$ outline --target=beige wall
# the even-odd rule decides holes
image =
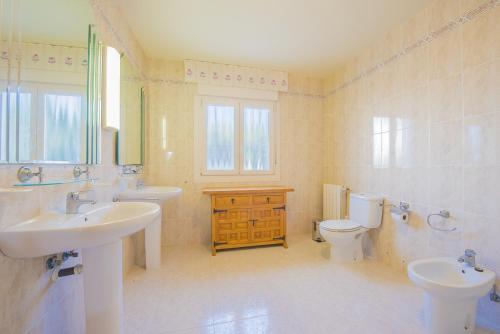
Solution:
[[[347,184],[352,190],[382,194],[389,202],[410,201],[412,209],[410,224],[393,223],[386,209],[382,226],[371,233],[368,247],[373,255],[404,270],[409,261],[419,258],[442,255],[457,257],[467,248],[474,248],[478,254],[478,263],[500,273],[500,206],[498,201],[500,194],[500,7],[490,9],[449,31],[444,32],[431,41],[413,49],[395,60],[349,84],[349,80],[400,51],[464,13],[486,1],[468,1],[444,0],[435,2],[422,12],[389,33],[386,38],[347,63],[325,85],[327,95],[324,114],[326,144],[325,151],[325,182]],[[442,209],[450,209],[452,218],[440,227],[456,227],[457,231],[449,233],[430,230],[425,221],[427,214],[438,212]],[[386,142],[376,145],[381,136],[374,135],[374,120],[385,117],[390,123]],[[482,305],[481,315],[493,323],[500,317],[500,307],[486,301]],[[440,219],[433,219],[438,225]]]
[[[204,243],[209,246],[210,220],[210,202],[208,197],[202,194],[202,189],[209,186],[232,186],[236,184],[215,184],[195,183],[193,179],[193,159],[194,151],[193,142],[195,85],[184,83],[184,70],[182,62],[171,62],[153,61],[150,65],[150,81],[148,98],[147,133],[146,177],[150,183],[183,187],[183,195],[168,203],[164,211],[163,238],[164,244]],[[288,228],[290,233],[308,232],[312,219],[321,217],[322,151],[322,111],[323,101],[321,97],[322,81],[298,77],[290,75],[290,92],[286,94],[280,93],[279,100],[280,116],[281,180],[277,182],[258,184],[276,184],[294,187],[296,192],[289,194]],[[162,124],[164,118],[167,125],[167,150],[162,150]]]

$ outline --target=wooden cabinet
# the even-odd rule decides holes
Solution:
[[[212,255],[216,255],[216,250],[253,246],[279,244],[287,248],[286,235],[286,194],[294,189],[285,187],[243,187],[239,188],[207,188],[202,192],[211,196],[211,241]]]

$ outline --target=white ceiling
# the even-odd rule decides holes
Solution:
[[[381,38],[392,27],[402,22],[417,12],[427,4],[430,0],[140,0],[117,0],[125,17],[145,51],[149,57],[173,60],[191,59],[261,67],[284,70],[317,76],[323,76],[342,61]]]

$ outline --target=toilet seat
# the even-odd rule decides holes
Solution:
[[[344,220],[327,220],[320,223],[320,229],[321,229],[332,232],[351,232],[355,231],[360,230],[363,228],[360,224],[354,221],[350,220],[342,219]]]

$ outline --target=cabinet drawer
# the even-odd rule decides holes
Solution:
[[[215,198],[215,207],[219,208],[220,207],[224,207],[243,206],[250,205],[251,203],[251,197],[249,196],[218,196],[216,197]]]
[[[259,205],[266,204],[280,204],[284,203],[284,195],[282,194],[274,194],[270,195],[254,195],[253,198],[253,204]]]

